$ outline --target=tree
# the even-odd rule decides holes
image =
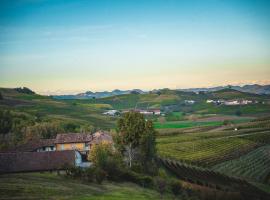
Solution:
[[[146,121],[145,124],[145,130],[142,135],[140,141],[140,156],[141,162],[145,172],[154,174],[155,169],[155,163],[154,159],[156,154],[156,140],[155,142],[156,136],[156,132],[154,129],[152,121]]]
[[[4,99],[3,98],[3,96],[1,92],[0,93],[0,100]]]
[[[143,115],[137,112],[129,112],[124,114],[124,116],[118,120],[117,125],[117,134],[115,138],[116,147],[122,152],[126,158],[129,167],[131,168],[134,160],[139,161],[141,166],[146,166],[148,162],[154,161],[154,157],[156,152],[155,145],[155,131],[153,125],[151,121],[146,121]]]
[[[175,197],[179,195],[182,189],[182,187],[180,181],[174,180],[173,180],[170,185],[171,186],[171,190],[175,196]]]
[[[0,110],[0,134],[5,134],[9,133],[12,129],[12,126],[13,122],[11,112],[7,110]]]
[[[41,122],[43,123],[38,123],[32,126],[27,126],[25,129],[25,133],[24,133],[26,141],[27,140],[40,139],[40,138],[45,139],[55,138],[57,134],[58,133],[63,132],[63,130],[58,123]]]
[[[91,150],[91,155],[90,153],[88,159],[93,162],[94,165],[99,168],[104,169],[106,166],[107,160],[108,162],[109,157],[113,156],[113,149],[112,144],[111,144],[107,142],[102,142],[99,144],[94,144]]]

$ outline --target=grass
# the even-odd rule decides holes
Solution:
[[[105,182],[101,185],[93,183],[85,183],[79,180],[75,180],[62,176],[58,176],[54,174],[46,173],[30,173],[26,174],[16,174],[0,175],[0,199],[10,199],[8,200],[17,199],[55,199],[70,200],[68,199],[77,200],[115,200],[128,199],[133,200],[138,199],[142,200],[155,199],[160,199],[160,195],[154,190],[143,188],[135,184],[129,183],[119,183]],[[174,199],[170,194],[163,196],[163,199]]]

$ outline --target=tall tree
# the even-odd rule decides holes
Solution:
[[[150,157],[152,158],[155,153],[155,133],[152,122],[146,121],[143,115],[137,112],[128,112],[123,115],[123,117],[118,120],[117,127],[117,136],[115,140],[116,144],[123,154],[126,154],[128,165],[131,169],[133,161],[135,157],[135,154],[138,155],[140,161],[144,161]]]

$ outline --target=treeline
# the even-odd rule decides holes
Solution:
[[[39,115],[32,115],[27,113],[8,110],[0,110],[0,149],[5,149],[30,140],[39,139],[48,139],[55,138],[58,133],[77,132],[93,132],[96,130],[93,126],[86,124],[80,124],[73,122],[68,122],[62,121],[60,122],[56,121],[56,122],[46,119]]]

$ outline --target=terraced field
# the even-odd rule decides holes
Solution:
[[[213,167],[213,170],[229,175],[244,178],[253,181],[264,182],[266,181],[266,177],[269,175],[270,171],[270,145],[266,145],[266,146],[261,147],[237,159],[231,160],[217,165]]]
[[[157,140],[157,146],[158,152],[161,157],[166,157],[201,166],[212,166],[230,159],[238,158],[243,155],[253,150],[258,147],[270,142],[270,129],[266,127],[266,128],[257,129],[259,128],[251,129],[247,129],[236,131],[225,131],[213,133],[214,132],[196,133],[184,133],[176,135],[160,136]]]

